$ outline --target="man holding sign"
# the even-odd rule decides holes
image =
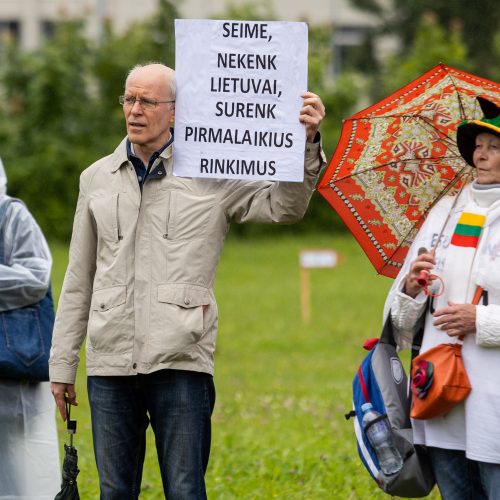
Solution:
[[[112,154],[98,161],[82,173],[68,267],[59,303],[50,362],[52,390],[62,417],[66,419],[65,400],[77,405],[74,385],[81,346],[86,336],[88,388],[95,453],[102,499],[138,498],[145,452],[145,433],[150,420],[154,430],[165,495],[169,499],[206,499],[204,477],[210,452],[211,418],[215,397],[212,375],[218,315],[213,290],[215,271],[230,221],[247,222],[291,223],[303,217],[325,159],[320,146],[318,128],[326,112],[320,98],[311,92],[302,93],[303,103],[298,119],[304,125],[307,142],[303,155],[304,183],[193,178],[173,176],[173,123],[176,95],[174,71],[160,64],[133,67],[127,78],[124,93],[120,98],[126,120],[127,136]]]

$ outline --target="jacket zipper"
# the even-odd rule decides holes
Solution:
[[[170,220],[171,212],[171,204],[170,202],[172,194],[171,192],[168,198],[168,202],[166,204],[166,210],[167,210],[165,222],[165,231],[163,235],[163,239],[168,239],[169,233]]]
[[[116,217],[117,237],[117,241],[123,240],[123,236],[121,232],[120,218],[119,215],[119,199],[120,193],[117,193],[116,200]]]

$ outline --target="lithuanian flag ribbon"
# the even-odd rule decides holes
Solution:
[[[451,240],[451,244],[456,246],[477,248],[479,238],[486,216],[472,213],[463,212],[460,217]]]

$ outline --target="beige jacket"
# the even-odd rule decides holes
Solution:
[[[245,181],[180,178],[172,175],[172,145],[165,149],[151,169],[156,175],[147,178],[141,194],[134,168],[127,158],[125,139],[111,155],[99,160],[82,173],[70,249],[69,262],[58,307],[50,361],[51,382],[74,383],[82,344],[86,336],[87,375],[134,375],[168,368],[213,373],[213,366],[218,316],[213,290],[215,272],[231,218],[238,222],[291,223],[303,218],[325,158],[319,144],[306,144],[304,183],[276,183],[264,181]]]

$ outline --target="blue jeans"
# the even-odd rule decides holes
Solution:
[[[429,454],[439,489],[443,500],[500,500],[500,464],[493,464],[467,459],[464,451],[428,447]]]
[[[137,499],[140,491],[145,452],[146,430],[150,420],[154,434],[165,496],[169,500],[206,499],[204,476],[208,463],[211,439],[211,415],[215,401],[215,391],[212,377],[208,374],[175,370],[162,370],[150,374],[133,376],[88,376],[88,391],[91,413],[94,450],[99,479],[102,500],[120,500]]]

